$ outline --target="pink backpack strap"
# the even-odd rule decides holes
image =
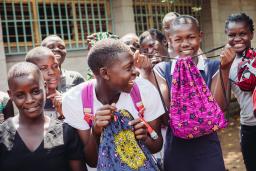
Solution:
[[[134,104],[134,105],[141,116],[139,117],[144,118],[144,113],[145,109],[143,104],[142,101],[140,92],[137,84],[135,82],[132,88],[130,93],[132,100]]]
[[[94,117],[93,108],[93,90],[94,86],[93,85],[93,81],[88,81],[90,82],[86,83],[82,90],[82,100],[84,116],[84,120],[88,123],[91,128],[92,126]]]

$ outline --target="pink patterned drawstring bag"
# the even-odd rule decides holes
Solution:
[[[211,133],[227,126],[227,122],[225,118],[224,114],[218,105],[206,84],[204,80],[196,66],[193,62],[191,57],[185,57],[177,59],[172,79],[171,91],[170,118],[170,125],[172,129],[174,136],[185,139],[190,139],[202,136]]]

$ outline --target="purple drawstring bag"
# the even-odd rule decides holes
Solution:
[[[202,136],[213,132],[219,129],[227,126],[227,122],[224,115],[211,93],[199,71],[196,66],[193,62],[191,57],[186,57],[177,59],[172,79],[171,93],[170,116],[170,125],[172,129],[174,136],[185,139],[190,139]]]

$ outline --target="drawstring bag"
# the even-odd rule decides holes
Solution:
[[[170,118],[170,125],[172,129],[174,135],[180,138],[186,139],[190,139],[202,136],[213,132],[219,129],[227,126],[227,122],[223,113],[212,95],[200,73],[196,66],[193,62],[191,57],[177,59],[172,79],[171,91]]]
[[[250,49],[245,50],[242,56],[242,61],[239,63],[238,68],[237,77],[238,75],[238,80],[235,84],[243,91],[252,91],[255,89],[256,83],[256,75],[255,77],[256,71],[256,53],[255,49],[250,48]]]
[[[136,140],[133,130],[133,127],[128,124],[128,122],[134,120],[133,116],[126,110],[122,109],[114,113],[114,118],[110,123],[104,130],[101,136],[101,140],[99,148],[99,153],[97,166],[97,170],[102,171],[129,171],[133,170],[144,171],[152,171],[159,170],[157,165],[152,155],[143,142]],[[93,123],[93,82],[89,82],[83,89],[82,93],[82,97],[84,112],[84,119],[91,127]],[[143,116],[142,112],[144,109],[138,87],[135,83],[130,93],[134,104],[136,108],[141,114]]]

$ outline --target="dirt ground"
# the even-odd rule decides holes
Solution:
[[[232,118],[230,118],[229,122],[229,126],[225,129],[220,131],[219,133],[219,137],[221,142],[222,149],[225,163],[226,169],[228,169],[228,171],[246,171],[243,161],[242,154],[240,148],[240,129],[239,116],[236,116],[236,115]]]

